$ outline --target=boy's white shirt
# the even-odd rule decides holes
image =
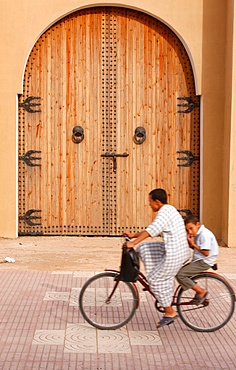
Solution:
[[[194,249],[192,262],[196,262],[198,260],[202,260],[209,265],[212,266],[215,262],[217,258],[219,249],[217,241],[213,233],[203,225],[201,225],[194,239],[195,244],[201,249],[204,250],[208,250],[210,251],[208,256],[204,256],[201,252],[196,249]]]

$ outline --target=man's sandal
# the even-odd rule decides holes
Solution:
[[[163,317],[157,325],[157,329],[158,329],[164,326],[172,324],[175,320],[176,319],[178,318],[178,315],[174,316],[176,317],[163,316]]]

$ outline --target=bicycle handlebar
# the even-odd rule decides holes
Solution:
[[[125,241],[131,241],[131,237],[130,239],[127,235],[125,238]]]

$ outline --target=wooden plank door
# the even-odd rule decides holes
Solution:
[[[154,187],[164,187],[169,195],[169,199],[178,209],[189,210],[197,214],[199,210],[199,164],[197,160],[199,153],[199,107],[192,108],[188,100],[178,100],[189,96],[196,103],[193,74],[189,60],[183,46],[170,29],[155,19],[139,12],[121,8],[104,7],[85,10],[74,13],[55,24],[41,36],[32,51],[27,64],[24,82],[24,93],[19,99],[19,234],[70,235],[120,235],[126,228],[138,230],[146,226],[153,216],[148,206],[148,192]],[[145,139],[141,144],[135,140],[135,129],[142,127]],[[191,167],[179,166],[187,161],[176,159],[181,155],[193,161]],[[179,150],[189,154],[176,154]],[[188,106],[177,107],[182,103]]]
[[[184,217],[190,213],[199,214],[199,100],[195,93],[194,80],[191,65],[185,49],[177,37],[169,28],[150,16],[134,11],[118,8],[110,10],[108,20],[109,36],[106,40],[111,51],[109,62],[109,67],[112,71],[109,83],[113,87],[109,105],[111,121],[110,127],[113,131],[111,151],[119,154],[128,153],[127,157],[117,157],[117,168],[116,173],[109,177],[108,183],[111,202],[110,222],[109,227],[110,232],[119,235],[126,229],[135,231],[140,230],[147,226],[154,216],[151,211],[148,202],[148,194],[153,188],[160,187],[165,188],[169,196],[169,202],[176,206]],[[145,141],[135,141],[135,130],[143,129]]]
[[[22,207],[21,214],[27,214],[27,210],[41,210],[30,215],[41,217],[40,221],[41,225],[28,225],[21,216],[21,223],[24,231],[55,235],[101,234],[103,225],[102,212],[102,172],[101,149],[103,137],[102,132],[102,102],[101,89],[102,77],[101,12],[92,11],[86,12],[75,14],[62,20],[52,27],[39,39],[30,56],[26,70],[25,81],[25,92],[20,101],[25,101],[28,95],[40,97],[40,112],[31,113],[26,111],[21,111],[24,136],[21,141],[21,155],[33,149],[40,150],[40,167],[31,167],[21,162],[23,178],[21,184],[23,191]],[[78,130],[77,135],[73,136],[73,130]]]

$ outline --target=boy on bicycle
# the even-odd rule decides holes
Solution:
[[[196,293],[192,303],[199,305],[204,302],[207,297],[208,293],[204,288],[202,288],[191,279],[191,276],[204,271],[208,270],[215,262],[218,255],[218,244],[214,235],[214,234],[203,225],[201,225],[197,217],[193,215],[189,215],[185,220],[185,227],[187,231],[187,237],[190,248],[194,249],[193,256],[191,262],[181,268],[176,276],[177,280],[184,290],[193,289]]]

